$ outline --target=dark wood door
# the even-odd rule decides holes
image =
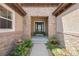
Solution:
[[[44,32],[44,22],[35,22],[35,32]]]

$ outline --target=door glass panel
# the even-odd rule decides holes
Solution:
[[[36,22],[35,25],[35,31],[38,32],[43,32],[44,30],[44,22]]]
[[[38,24],[38,31],[41,32],[41,24]]]

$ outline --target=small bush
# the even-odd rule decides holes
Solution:
[[[54,34],[54,36],[52,36],[46,44],[48,49],[50,49],[50,51],[51,51],[53,55],[58,56],[69,56],[70,55],[68,51],[64,48],[60,48],[58,44],[59,44],[57,40],[57,38]]]
[[[53,49],[58,47],[58,45],[54,45],[50,43],[46,43],[48,49],[52,50]]]
[[[56,35],[53,35],[53,36],[49,38],[49,42],[52,44],[58,44],[58,41]]]
[[[10,54],[13,56],[26,56],[28,54],[29,50],[30,47],[31,49],[32,45],[32,41],[30,40],[25,40],[23,41],[22,42],[22,43],[16,46],[15,50]]]
[[[27,55],[28,48],[27,48],[23,45],[18,45],[13,53],[14,56],[23,56]]]
[[[32,46],[32,41],[30,40],[24,40],[24,43],[26,47],[31,48]]]

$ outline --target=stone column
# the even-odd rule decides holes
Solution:
[[[56,34],[56,18],[53,14],[51,18],[49,16],[48,23],[48,37],[50,37]]]
[[[27,38],[31,39],[31,21],[29,20],[31,20],[29,16],[27,14],[24,18],[24,37]]]

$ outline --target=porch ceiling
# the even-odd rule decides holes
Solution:
[[[59,3],[21,3],[22,6],[31,7],[51,7],[54,6],[52,7],[56,6],[54,7],[58,6]]]

